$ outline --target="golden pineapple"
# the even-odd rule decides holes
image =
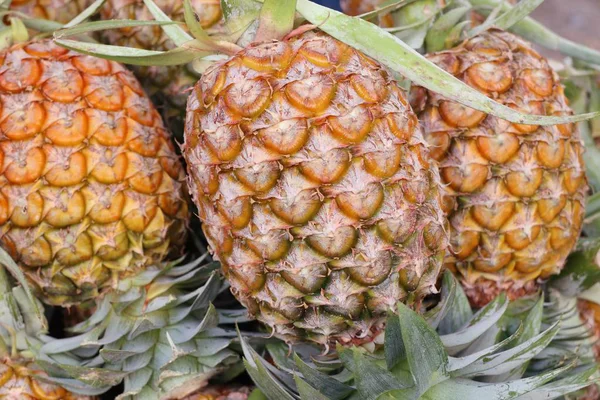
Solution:
[[[10,10],[17,11],[23,13],[31,17],[55,21],[63,24],[69,22],[91,4],[92,0],[12,0],[10,4]]]
[[[381,332],[383,321],[399,300],[414,304],[433,291],[447,244],[439,192],[440,182],[435,168],[429,165],[425,142],[405,95],[379,64],[327,35],[309,32],[291,39],[252,46],[205,71],[188,102],[184,154],[189,170],[188,185],[198,207],[205,234],[228,279],[235,296],[277,336],[289,341],[308,339],[325,345],[335,342],[362,344],[370,341]]]
[[[43,300],[49,304],[66,306],[94,298],[104,290],[113,286],[119,278],[135,274],[162,260],[171,252],[177,252],[185,238],[188,211],[183,184],[184,171],[160,117],[132,74],[119,64],[70,52],[46,40],[16,45],[0,54],[0,99],[2,106],[0,125],[3,134],[0,140],[0,242],[20,266]]]
[[[584,214],[584,199],[587,187],[582,158],[583,146],[575,125],[539,126],[513,124],[445,99],[418,86],[412,93],[412,102],[425,131],[425,136],[431,147],[431,154],[439,163],[442,180],[447,186],[447,209],[451,230],[451,253],[446,264],[457,272],[471,301],[478,306],[486,304],[500,292],[507,291],[511,299],[538,290],[539,282],[560,270],[579,235]],[[432,54],[428,58],[453,75],[506,106],[531,114],[560,116],[572,114],[557,76],[545,60],[520,38],[499,30],[492,30],[469,40],[454,49]]]
[[[186,101],[189,95],[188,91],[199,78],[184,66],[163,67],[152,66],[154,67],[134,67],[134,72],[148,90],[152,93],[160,92],[164,94],[164,98],[175,108],[184,110]],[[160,26],[141,26],[102,31],[103,40],[114,45],[160,51],[166,51],[175,48],[175,44],[171,41]],[[101,11],[101,18],[105,20],[125,19],[138,20],[154,20],[154,18],[142,0],[107,0]],[[222,16],[220,5],[220,0],[191,0],[191,4],[203,28],[210,28],[219,22]],[[183,0],[156,0],[156,5],[174,21],[184,21],[184,13]]]
[[[33,362],[22,359],[15,359],[5,358],[0,360],[0,399],[13,400],[94,400],[95,397],[86,396],[74,394],[59,386],[43,381],[38,377],[45,375],[40,368],[36,366]]]

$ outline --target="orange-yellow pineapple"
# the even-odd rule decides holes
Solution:
[[[45,19],[62,23],[67,23],[79,14],[93,1],[89,0],[12,0],[10,4],[10,10],[17,11],[23,13],[31,17]]]
[[[93,298],[114,284],[118,278],[138,273],[152,263],[160,262],[171,252],[177,252],[185,237],[188,214],[183,185],[184,171],[160,117],[132,74],[119,64],[74,53],[54,45],[50,40],[16,45],[0,54],[0,132],[0,242],[11,254],[46,303],[65,306]]]
[[[310,32],[289,40],[251,46],[205,72],[188,102],[184,155],[188,165],[190,190],[196,202],[206,236],[238,299],[277,335],[290,341],[305,338],[325,344],[335,341],[358,343],[369,341],[380,332],[388,311],[400,300],[413,304],[434,290],[447,242],[439,194],[440,184],[436,169],[429,164],[425,141],[404,94],[378,63],[327,35]]]
[[[447,208],[451,229],[451,253],[446,263],[458,273],[472,302],[479,306],[486,304],[500,292],[507,291],[511,298],[536,291],[539,282],[560,270],[579,235],[584,214],[584,199],[587,187],[582,159],[583,145],[575,125],[539,126],[513,124],[447,100],[422,88],[414,88],[412,105],[418,113],[433,157],[438,161],[442,178],[447,187]],[[572,113],[557,76],[545,60],[520,38],[500,30],[493,30],[468,40],[454,49],[432,54],[428,58],[453,75],[503,104],[527,113],[543,115],[568,115]]]
[[[5,358],[0,360],[0,399],[13,400],[92,400],[96,398],[92,397],[74,394],[59,386],[45,382],[37,377],[45,375],[40,368],[36,366],[33,362],[20,359],[15,359]]]

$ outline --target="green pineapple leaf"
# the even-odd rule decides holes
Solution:
[[[246,353],[246,349],[244,349],[245,358],[244,363],[246,370],[256,384],[269,400],[270,399],[295,400],[281,384],[280,382],[276,381],[266,368],[259,356],[255,353],[250,355]],[[255,351],[250,348],[251,353]],[[249,345],[244,347],[249,348]]]
[[[399,302],[398,307],[398,314],[400,321],[402,338],[406,352],[406,356],[418,393],[423,393],[432,386],[441,381],[448,378],[448,355],[440,338],[436,332],[428,325],[424,319],[419,316],[413,311],[403,304]]]
[[[405,389],[414,385],[403,381],[387,370],[380,366],[356,349],[351,350],[354,360],[354,364],[358,373],[355,374],[355,382],[357,389],[357,394],[359,398],[366,400],[374,400],[384,393],[395,390],[401,389]],[[420,377],[415,377],[417,381]]]
[[[194,39],[184,30],[180,26],[176,25],[165,25],[161,27],[165,33],[173,42],[176,46],[180,46],[189,41]],[[151,0],[142,0],[156,21],[172,22],[172,20]]]
[[[308,383],[309,385],[317,390],[328,398],[334,400],[341,400],[347,398],[348,395],[354,391],[354,388],[344,384],[332,377],[324,374],[313,368],[307,364],[296,354],[294,354],[294,359],[297,366],[298,370],[302,375],[302,379]],[[297,384],[299,379],[296,379]]]
[[[497,18],[492,18],[487,20],[482,24],[470,30],[466,36],[471,38],[487,30],[493,26],[502,29],[507,30],[533,12],[544,0],[522,0],[515,6],[507,10]]]
[[[564,395],[572,393],[598,382],[598,379],[591,379],[598,370],[598,365],[593,365],[592,367],[584,368],[579,372],[573,373],[566,377],[557,380],[535,389],[523,395],[519,396],[516,400],[545,400],[563,398]]]
[[[455,399],[468,400],[477,400],[486,399],[505,400],[514,399],[539,387],[559,376],[574,366],[568,365],[561,368],[556,369],[537,376],[507,382],[488,384],[466,379],[457,379],[447,380],[440,383],[432,388],[420,398],[423,400]]]
[[[300,395],[300,398],[304,399],[325,400],[330,400],[330,398],[324,395],[318,390],[309,385],[309,384],[295,375],[294,377],[298,391]]]
[[[440,51],[453,46],[455,43],[448,43],[448,39],[452,31],[471,9],[471,7],[466,6],[455,8],[439,16],[428,31],[425,41],[426,48],[428,53]]]
[[[66,24],[65,23],[64,28],[72,27],[79,24],[83,22],[94,15],[104,4],[106,0],[95,0],[84,10],[78,15]]]
[[[473,316],[469,323],[456,332],[440,336],[440,338],[450,355],[454,355],[468,347],[472,343],[484,332],[496,325],[506,310],[509,303],[506,296],[503,292],[491,302]]]
[[[455,376],[471,377],[484,376],[496,376],[506,374],[514,369],[522,366],[547,347],[558,332],[560,327],[558,323],[538,335],[514,347],[499,353],[489,355],[483,359],[480,359],[459,371],[461,372]],[[504,382],[512,379],[499,379],[498,381]],[[520,337],[516,338],[517,342]]]
[[[406,357],[406,350],[402,339],[402,335],[399,317],[392,314],[387,320],[385,330],[385,342],[384,351],[388,370],[392,370],[396,365]]]
[[[437,305],[423,314],[424,317],[432,328],[437,329],[441,326],[440,325],[446,318],[453,308],[463,311],[463,304],[455,304],[458,291],[459,283],[450,271],[445,271],[442,281],[441,298]],[[473,315],[467,302],[466,306],[469,311],[468,317],[465,321]],[[457,329],[464,324],[459,321],[460,325],[454,329]],[[464,290],[462,294],[464,297]]]

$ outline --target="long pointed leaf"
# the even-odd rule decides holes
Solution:
[[[440,339],[436,332],[429,327],[425,320],[400,302],[398,305],[398,313],[400,320],[402,336],[409,366],[419,393],[423,393],[431,386],[448,377],[447,369],[448,363],[448,356]]]

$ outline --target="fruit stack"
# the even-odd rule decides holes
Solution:
[[[0,68],[0,398],[65,399],[408,399],[481,398],[498,399],[597,398],[600,294],[600,240],[592,222],[600,210],[594,171],[585,177],[595,153],[584,156],[584,145],[594,144],[590,130],[600,108],[600,90],[592,83],[600,71],[600,52],[562,39],[527,16],[528,4],[513,6],[495,0],[343,2],[351,17],[307,1],[109,0],[106,4],[14,2],[7,14]],[[40,27],[44,18],[64,25],[87,7],[77,22],[25,41],[14,26]],[[527,40],[558,49],[575,60],[558,71]],[[177,112],[160,113],[152,101],[158,100]],[[474,9],[482,18],[476,26],[469,15]],[[168,126],[184,127],[184,135],[170,132]],[[177,121],[165,126],[164,115]]]

